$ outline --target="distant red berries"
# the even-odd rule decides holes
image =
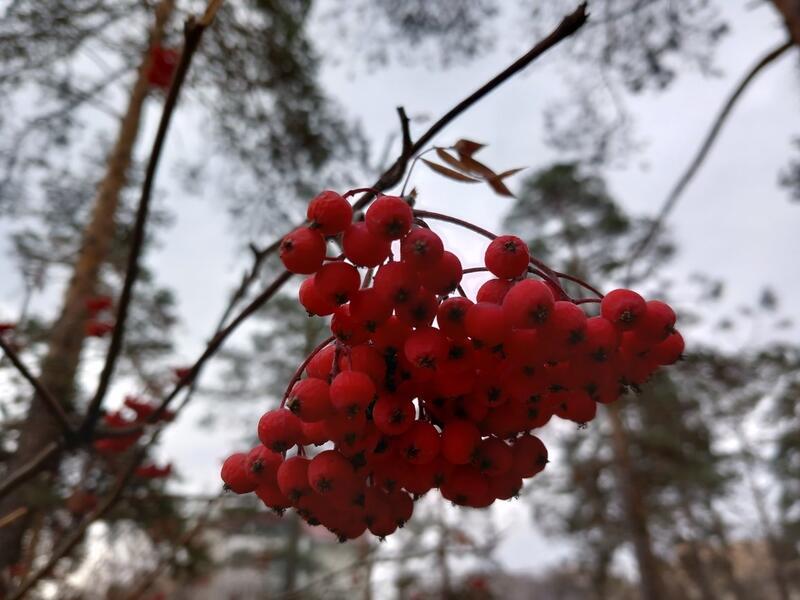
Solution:
[[[147,75],[147,81],[152,86],[163,90],[167,90],[171,83],[180,58],[180,53],[175,49],[157,45],[151,48],[150,53],[150,65]]]
[[[411,519],[415,498],[434,489],[456,505],[480,508],[518,496],[524,480],[536,475],[546,467],[549,453],[539,438],[532,434],[556,417],[584,426],[595,418],[599,405],[615,401],[624,389],[641,385],[660,367],[680,360],[685,341],[675,329],[675,312],[661,301],[647,301],[629,289],[615,290],[601,299],[598,316],[586,316],[593,299],[572,300],[554,279],[540,280],[531,265],[529,248],[518,236],[498,236],[489,243],[484,256],[485,267],[494,277],[483,282],[474,300],[461,296],[462,263],[399,196],[381,196],[367,209],[364,221],[355,222],[347,197],[326,190],[310,202],[307,225],[287,235],[281,246],[281,257],[288,271],[310,275],[300,284],[299,301],[310,315],[328,316],[334,341],[307,359],[280,408],[264,413],[257,426],[260,444],[246,455],[233,455],[223,466],[223,482],[234,491],[254,491],[266,506],[279,512],[292,507],[308,524],[324,526],[344,541],[368,531],[382,539]],[[338,236],[344,256],[325,257],[326,237]]]

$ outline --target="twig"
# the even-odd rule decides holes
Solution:
[[[62,442],[58,441],[51,441],[28,462],[7,476],[0,484],[0,499],[17,487],[32,478],[46,466],[49,460],[55,456],[62,448]]]
[[[646,234],[640,243],[634,250],[630,258],[625,279],[630,281],[633,264],[656,237],[669,213],[673,210],[685,189],[696,174],[707,156],[725,122],[739,99],[748,86],[762,70],[793,46],[791,38],[768,53],[757,63],[753,66],[739,83],[723,105],[713,122],[697,153],[685,171],[677,181],[664,202]]]
[[[31,385],[42,400],[52,415],[58,422],[62,428],[64,434],[68,439],[75,433],[75,429],[68,417],[62,406],[55,398],[33,374],[22,361],[10,344],[0,334],[0,346],[13,365],[19,372]]]
[[[29,508],[25,506],[22,506],[0,518],[0,528],[4,527],[9,524],[24,516],[29,510]]]
[[[199,19],[188,19],[184,31],[184,47],[166,99],[146,170],[136,217],[123,287],[119,300],[114,329],[103,369],[100,376],[96,392],[89,405],[81,430],[82,434],[88,441],[100,415],[101,406],[108,389],[124,341],[125,327],[130,304],[132,300],[133,288],[140,270],[140,260],[145,240],[145,233],[155,177],[166,137],[183,84],[203,34],[219,8],[222,0],[213,0],[208,4],[205,14]]]

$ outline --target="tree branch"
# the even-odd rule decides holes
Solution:
[[[51,458],[55,456],[62,448],[62,443],[59,441],[52,441],[47,445],[26,464],[7,476],[0,484],[0,499],[8,493],[40,472]]]
[[[50,412],[62,428],[64,434],[68,439],[75,433],[75,429],[68,417],[62,406],[55,398],[31,372],[25,365],[17,354],[7,341],[0,334],[0,346],[13,365],[22,376],[29,382]]]
[[[677,181],[664,202],[651,226],[640,243],[634,250],[628,264],[628,272],[625,279],[630,281],[632,266],[635,262],[655,239],[668,215],[674,208],[686,188],[698,171],[708,154],[723,126],[735,105],[748,86],[762,70],[778,58],[793,45],[791,38],[768,53],[757,63],[750,70],[739,83],[723,105],[713,122],[711,127],[696,154],[685,171]]]
[[[166,137],[177,103],[181,90],[195,53],[206,29],[211,23],[221,3],[221,0],[210,0],[205,13],[200,19],[189,18],[185,26],[183,51],[167,96],[147,166],[133,232],[125,279],[118,304],[115,325],[103,369],[100,376],[96,392],[89,405],[85,419],[81,427],[81,433],[88,440],[98,420],[102,403],[109,386],[124,340],[126,320],[133,293],[133,288],[139,273],[141,256],[145,240],[145,232],[155,177]]]

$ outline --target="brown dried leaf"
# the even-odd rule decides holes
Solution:
[[[461,161],[450,154],[443,148],[436,147],[436,151],[437,155],[441,160],[457,170],[463,172],[467,172],[468,170],[464,164]]]
[[[505,171],[497,175],[498,179],[502,180],[515,174],[521,171],[525,170],[525,166],[520,168],[516,168]]]
[[[465,139],[460,139],[455,143],[454,148],[462,159],[465,157],[470,157],[486,145]]]
[[[499,177],[499,176],[492,177],[486,178],[486,181],[490,186],[498,195],[510,197],[514,197],[513,193],[509,190]]]
[[[494,171],[484,164],[469,156],[462,156],[461,161],[465,166],[467,171],[475,175],[488,179],[497,177],[497,175]]]
[[[422,161],[424,163],[433,170],[443,176],[459,181],[469,183],[477,183],[479,180],[443,166],[423,158]]]

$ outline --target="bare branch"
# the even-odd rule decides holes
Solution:
[[[668,215],[674,208],[686,188],[698,171],[708,154],[723,126],[735,105],[748,86],[762,70],[778,58],[793,45],[791,38],[768,53],[748,71],[725,102],[713,122],[697,153],[685,171],[677,181],[662,205],[655,219],[641,242],[634,250],[628,264],[628,271],[625,279],[630,281],[633,264],[643,253],[646,248],[654,241]]]
[[[0,499],[8,493],[37,474],[45,467],[49,460],[55,456],[62,448],[62,443],[59,441],[52,441],[47,445],[27,463],[7,476],[0,484]]]
[[[165,102],[160,121],[147,166],[133,232],[125,279],[118,304],[115,325],[105,363],[101,373],[96,392],[89,405],[86,416],[81,428],[82,434],[88,439],[99,417],[101,406],[111,380],[118,357],[121,352],[124,338],[126,321],[134,286],[140,270],[140,260],[145,239],[145,231],[155,177],[166,137],[186,75],[203,34],[219,8],[222,0],[211,0],[202,18],[188,20],[184,32],[184,48]]]
[[[58,422],[62,428],[65,436],[69,438],[75,433],[75,429],[68,417],[61,404],[28,369],[8,342],[0,334],[0,346],[13,365],[35,390],[53,416]]]

